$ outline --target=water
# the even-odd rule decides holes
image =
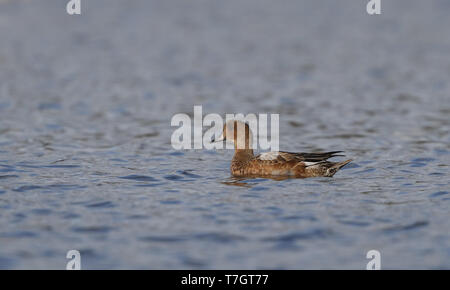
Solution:
[[[82,17],[65,14],[65,1],[1,1],[0,11],[0,269],[65,269],[67,251],[74,249],[81,251],[83,269],[113,268],[180,269],[266,268],[287,269],[366,269],[366,253],[373,248],[381,252],[382,268],[450,268],[450,123],[450,41],[449,1],[382,1],[382,16],[367,16],[364,1],[146,1],[82,1]],[[229,177],[230,151],[196,150],[175,151],[170,145],[172,115],[181,112],[192,114],[194,105],[202,105],[204,113],[280,113],[280,150],[291,151],[342,150],[355,161],[330,178],[274,180],[261,178],[240,180]]]

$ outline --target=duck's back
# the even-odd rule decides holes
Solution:
[[[285,176],[300,177],[333,176],[338,170],[351,161],[349,160],[342,162],[330,162],[326,160],[337,155],[340,151],[332,151],[334,152],[316,153],[302,153],[280,152],[269,152],[254,156],[243,155],[235,154],[231,166],[231,173],[235,176]]]

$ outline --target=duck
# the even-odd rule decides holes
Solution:
[[[297,178],[320,177],[333,177],[335,173],[353,160],[349,159],[341,162],[332,162],[327,160],[333,157],[342,156],[343,151],[336,151],[313,153],[298,153],[279,151],[266,152],[254,156],[252,144],[252,132],[248,124],[244,122],[236,120],[230,120],[224,124],[221,136],[219,138],[210,140],[213,142],[221,142],[230,141],[234,143],[234,155],[231,161],[230,169],[232,177],[292,177]],[[238,130],[238,126],[244,126],[239,128],[245,128],[245,130],[240,129]]]

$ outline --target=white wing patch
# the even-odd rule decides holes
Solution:
[[[276,151],[271,151],[273,152],[269,152],[261,153],[258,157],[259,160],[264,160],[268,161],[272,160],[276,160],[280,154],[280,152]],[[314,166],[319,164],[324,161],[308,162],[299,160],[299,163],[296,165],[303,164],[308,167],[310,166]]]
[[[321,162],[305,162],[303,163],[307,166],[313,166]]]
[[[259,156],[259,159],[262,160],[273,160],[277,159],[277,158],[279,154],[280,153],[276,151],[272,151],[272,152],[261,153]]]

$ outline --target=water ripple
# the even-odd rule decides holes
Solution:
[[[113,228],[108,226],[80,226],[78,227],[73,227],[72,230],[74,232],[80,233],[84,233],[89,234],[89,233],[98,234],[108,233],[113,230]]]
[[[328,238],[333,235],[332,231],[328,229],[313,229],[302,232],[295,232],[275,237],[272,237],[264,238],[263,241],[278,242],[289,242],[287,243],[295,242],[299,240],[300,240],[323,239]]]
[[[430,195],[431,198],[439,197],[445,195],[449,194],[449,192],[445,191],[438,191],[440,192],[436,192]]]
[[[428,226],[429,222],[425,221],[418,221],[413,223],[405,225],[400,225],[396,226],[388,227],[382,230],[383,232],[392,233],[397,232],[408,231],[417,229]]]
[[[122,179],[123,179],[139,181],[144,182],[153,182],[158,180],[154,178],[149,176],[141,175],[127,175],[129,176],[118,177]]]

